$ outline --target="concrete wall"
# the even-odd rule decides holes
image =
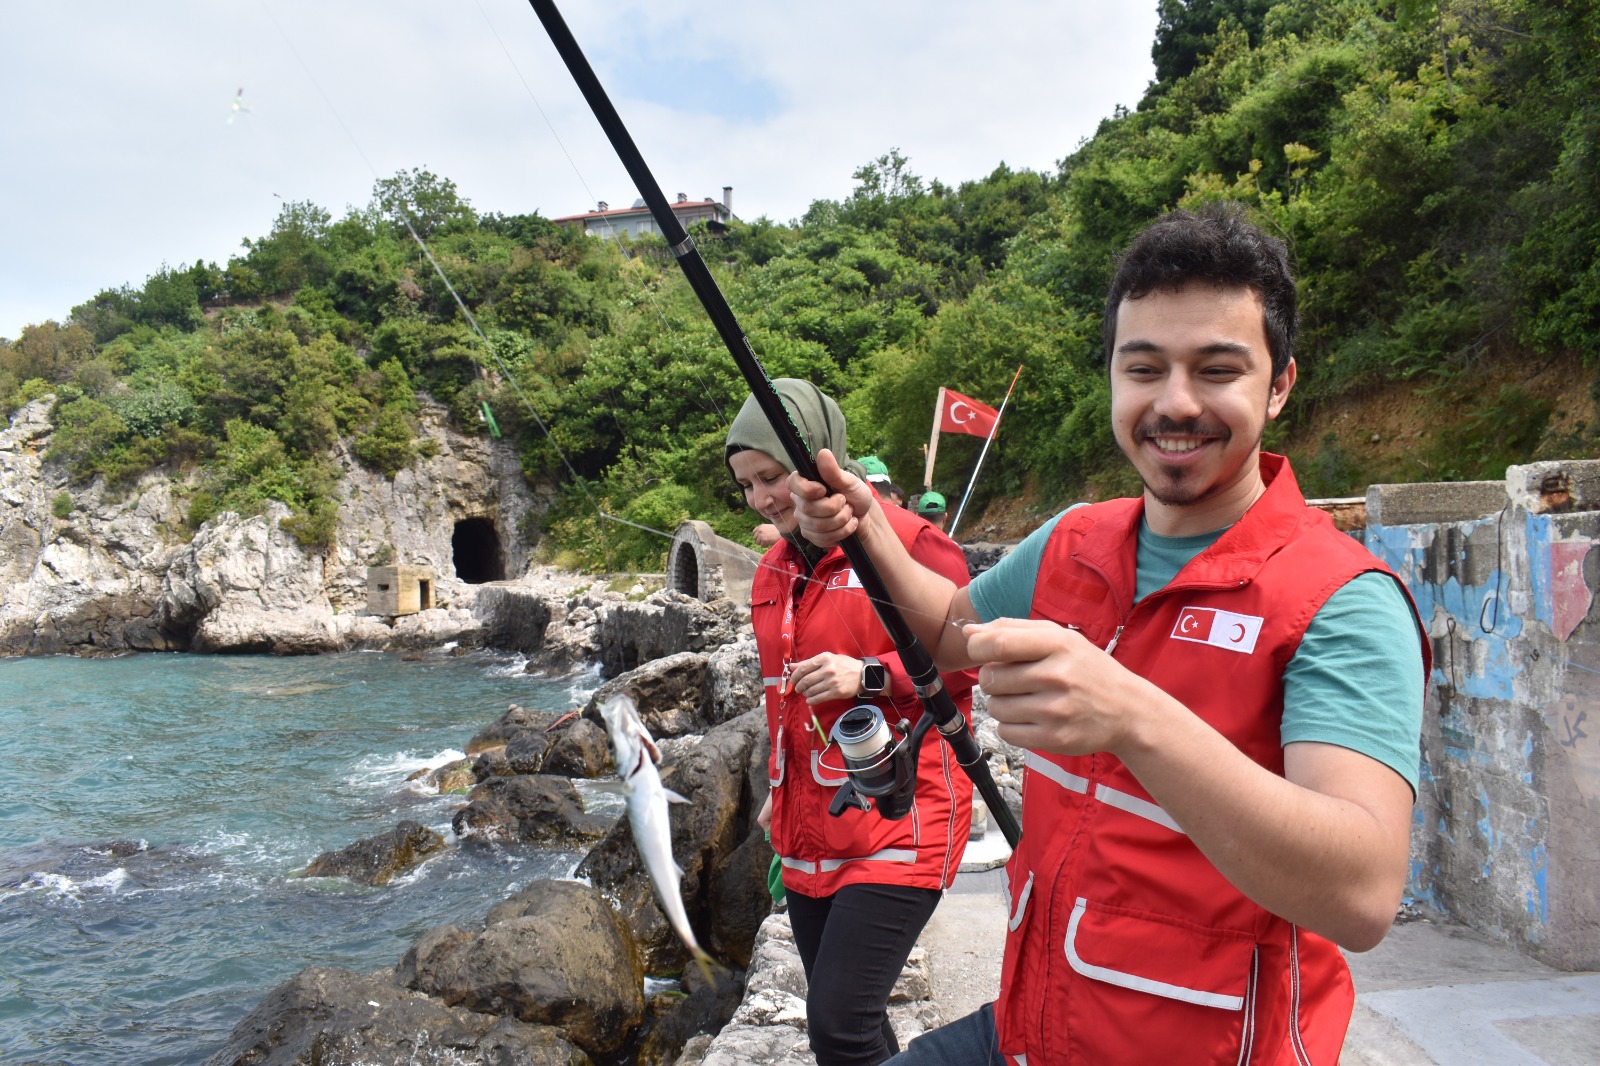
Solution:
[[[1375,486],[1368,492],[1365,543],[1407,582],[1432,641],[1434,656],[1423,727],[1421,786],[1412,833],[1410,891],[1418,902],[1518,947],[1545,962],[1568,969],[1600,969],[1600,634],[1593,592],[1600,580],[1600,554],[1590,550],[1600,537],[1600,461],[1565,461],[1510,468],[1503,482]]]
[[[368,614],[386,617],[397,617],[416,613],[434,607],[434,578],[430,568],[406,566],[383,566],[367,568]]]

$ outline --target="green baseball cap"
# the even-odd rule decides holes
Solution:
[[[929,491],[921,494],[916,506],[917,513],[926,514],[943,513],[946,509],[946,501],[943,495],[934,491]]]
[[[868,481],[880,480],[886,481],[891,480],[886,464],[880,459],[874,455],[869,455],[858,460],[865,469]]]

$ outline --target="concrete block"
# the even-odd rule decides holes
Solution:
[[[1428,523],[1449,523],[1484,518],[1501,510],[1507,505],[1506,486],[1502,481],[1374,485],[1367,488],[1366,515],[1369,525],[1387,527]]]
[[[1600,460],[1571,459],[1542,462],[1508,467],[1505,482],[1507,492],[1514,504],[1532,514],[1559,513],[1600,510]]]

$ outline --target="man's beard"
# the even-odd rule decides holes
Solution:
[[[1160,466],[1161,484],[1153,484],[1135,464],[1147,493],[1156,501],[1167,506],[1185,506],[1203,502],[1224,489],[1231,480],[1223,475],[1207,485],[1199,481],[1199,472],[1183,466],[1176,467]],[[1151,437],[1164,436],[1207,437],[1224,450],[1233,437],[1225,426],[1212,426],[1197,420],[1179,422],[1163,417],[1137,426],[1132,436],[1135,448]],[[1256,445],[1258,449],[1263,436],[1258,435]]]

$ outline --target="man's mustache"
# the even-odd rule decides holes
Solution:
[[[1212,425],[1199,420],[1189,420],[1181,422],[1164,417],[1139,424],[1135,431],[1136,439],[1167,436],[1214,437],[1225,441],[1231,438],[1231,434],[1225,426]]]

